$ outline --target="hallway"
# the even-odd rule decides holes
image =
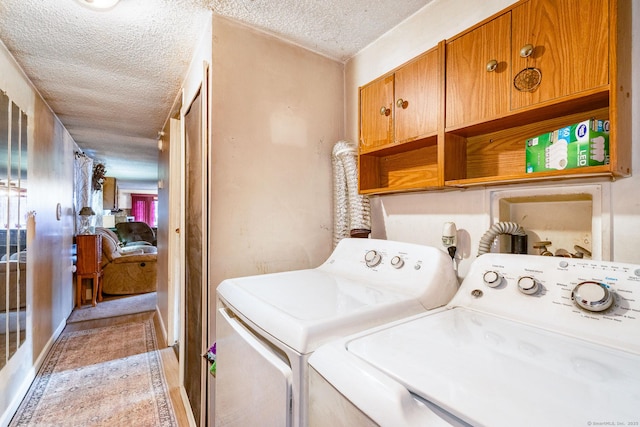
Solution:
[[[156,311],[149,311],[149,304],[135,304],[141,312],[133,312],[129,309],[130,314],[121,315],[122,306],[113,305],[111,316],[104,308],[109,306],[109,302],[126,302],[125,298],[135,303],[136,298],[145,297],[149,302],[150,293],[145,295],[126,297],[108,297],[96,307],[86,306],[76,308],[70,317],[68,322],[58,341],[66,334],[78,332],[85,332],[89,333],[97,328],[107,328],[118,327],[152,321],[155,332],[158,356],[161,362],[167,389],[176,420],[178,426],[188,426],[189,424],[180,393],[179,384],[179,367],[177,358],[174,350],[166,345],[163,339]],[[82,354],[90,355],[95,352],[88,341],[79,348],[75,349]],[[77,366],[77,370],[96,363],[96,357],[83,357],[81,366]],[[31,424],[16,423],[24,411],[24,401],[10,425],[37,425]],[[69,426],[77,424],[66,418],[53,421],[53,425],[62,425]],[[91,317],[92,311],[103,309],[95,319],[83,320],[77,315]],[[63,402],[73,399],[71,390],[67,395],[63,394],[55,397]],[[102,395],[117,395],[119,391],[112,391],[103,387]],[[33,384],[36,385],[40,377],[46,369],[46,361]],[[122,417],[134,419],[136,414],[123,413]],[[127,401],[133,402],[137,401],[136,397],[126,396]],[[82,424],[85,425],[107,425],[98,421],[94,424]],[[46,413],[39,413],[39,417],[47,417]],[[117,362],[116,358],[108,363]],[[31,396],[31,389],[27,396]],[[127,409],[118,407],[118,409]]]

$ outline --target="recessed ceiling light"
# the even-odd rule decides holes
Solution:
[[[116,6],[116,4],[121,0],[75,0],[79,3],[89,8],[96,10],[107,10],[112,8]]]

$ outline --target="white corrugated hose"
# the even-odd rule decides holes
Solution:
[[[490,248],[493,242],[498,235],[505,234],[524,236],[527,234],[519,224],[512,222],[497,222],[490,227],[485,233],[481,239],[479,244],[478,255],[479,256],[490,251]]]
[[[333,243],[334,249],[340,240],[351,235],[351,230],[370,230],[370,205],[368,197],[360,195],[358,191],[357,156],[357,151],[353,144],[346,141],[339,141],[334,146],[332,153],[332,159],[334,186],[334,222]]]

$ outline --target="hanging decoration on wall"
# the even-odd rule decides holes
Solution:
[[[521,48],[520,55],[522,58],[526,58],[526,62],[527,66],[519,72],[518,72],[514,78],[514,85],[516,89],[522,92],[534,92],[540,84],[542,77],[541,71],[537,68],[528,66],[530,57],[532,59],[535,50],[533,45],[527,44]]]
[[[93,168],[92,186],[95,191],[101,191],[106,173],[106,167],[101,163],[96,163]]]

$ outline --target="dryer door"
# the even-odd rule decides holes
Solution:
[[[217,340],[215,410],[216,426],[256,426],[260,425],[291,426],[292,371],[281,355],[275,352],[256,335],[243,324],[225,306],[218,310],[216,322]]]

